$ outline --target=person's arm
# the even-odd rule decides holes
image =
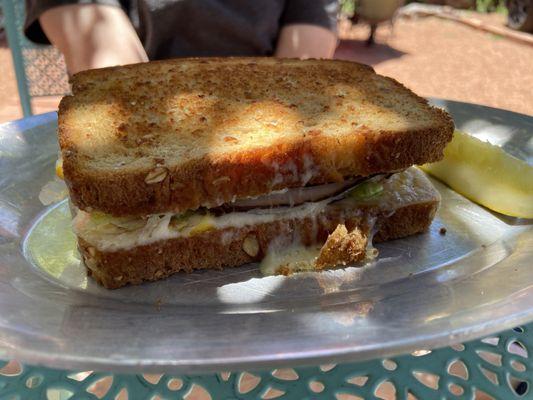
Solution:
[[[333,32],[323,27],[307,24],[295,24],[285,26],[281,29],[278,40],[275,53],[275,57],[286,58],[332,58],[337,45],[337,37]]]
[[[117,7],[97,4],[85,4],[81,5],[68,5],[55,7],[45,12],[40,16],[39,21],[50,42],[63,53],[70,74],[89,69],[148,61],[146,53],[131,23],[122,9]]]

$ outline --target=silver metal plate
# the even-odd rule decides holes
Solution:
[[[430,232],[380,245],[380,259],[375,265],[287,277],[261,277],[255,264],[222,271],[180,274],[161,282],[109,291],[99,287],[86,277],[77,255],[66,202],[60,202],[62,186],[54,177],[54,165],[57,155],[55,112],[0,126],[0,359],[16,358],[29,363],[68,368],[122,371],[201,372],[360,360],[410,351],[420,348],[438,347],[503,330],[533,319],[533,222],[502,216],[472,203],[438,182],[434,182],[443,197],[442,205]],[[515,155],[533,164],[533,117],[464,103],[434,100],[453,114],[457,127],[502,146]],[[446,235],[438,234],[441,227],[446,227]]]

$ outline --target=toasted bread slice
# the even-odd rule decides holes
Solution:
[[[129,284],[134,284],[161,279],[180,271],[189,272],[199,269],[218,269],[237,266],[262,259],[274,243],[285,246],[296,241],[306,246],[323,243],[339,224],[343,224],[351,232],[359,228],[363,232],[375,231],[374,242],[380,242],[406,236],[425,231],[429,226],[437,210],[440,197],[426,177],[418,170],[410,169],[389,179],[380,198],[369,202],[359,203],[347,199],[320,207],[319,205],[308,207],[307,211],[296,210],[278,214],[278,218],[266,221],[263,214],[255,214],[255,220],[242,224],[242,215],[231,217],[235,225],[217,228],[213,227],[185,236],[154,240],[141,233],[142,241],[133,242],[122,234],[115,238],[105,237],[99,238],[78,231],[79,249],[89,273],[99,283],[107,288],[116,288]],[[353,257],[344,258],[343,252],[331,257],[335,264],[322,259],[319,269],[353,262]],[[121,243],[124,248],[117,248],[116,243]]]
[[[348,218],[341,218],[341,214],[334,213],[321,219],[318,227],[309,219],[273,222],[238,229],[232,228],[210,231],[188,238],[170,239],[128,249],[113,251],[101,251],[79,237],[79,249],[89,274],[101,285],[109,289],[114,289],[127,285],[159,280],[178,272],[190,272],[201,269],[219,269],[238,266],[248,263],[262,260],[270,244],[282,235],[296,235],[305,239],[304,244],[321,243],[326,241],[328,234],[335,230],[338,224],[346,223],[353,228],[359,226],[366,228],[366,221],[354,213]],[[377,217],[376,223],[378,228],[374,241],[376,243],[412,235],[427,230],[439,204],[435,200],[422,203],[415,203],[399,208],[391,216],[381,212]],[[259,246],[257,254],[245,251],[245,242],[248,237],[258,241]],[[311,241],[312,236],[316,231],[317,237]],[[321,269],[327,268],[321,264]]]
[[[260,195],[279,189],[340,181],[345,178],[399,170],[409,166],[439,160],[446,144],[452,137],[453,123],[446,112],[435,108],[394,80],[376,74],[371,67],[344,61],[307,60],[280,60],[269,58],[231,58],[227,59],[180,59],[87,71],[74,75],[72,82],[73,95],[62,99],[59,109],[59,138],[64,164],[64,175],[74,204],[82,210],[98,210],[114,215],[139,215],[216,206],[234,199]]]

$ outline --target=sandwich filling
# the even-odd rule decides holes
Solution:
[[[73,222],[75,233],[100,251],[114,251],[128,249],[164,240],[189,237],[212,230],[223,230],[229,228],[240,228],[282,220],[317,218],[329,207],[335,207],[339,210],[356,210],[363,215],[382,212],[392,213],[397,209],[411,204],[422,203],[438,199],[439,195],[426,176],[416,168],[410,168],[402,172],[396,173],[390,176],[380,175],[363,180],[352,180],[332,184],[279,191],[263,196],[251,199],[240,199],[213,209],[204,208],[177,214],[173,213],[157,214],[140,217],[115,217],[99,212],[78,211]],[[232,237],[227,237],[228,243]]]

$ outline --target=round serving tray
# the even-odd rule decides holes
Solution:
[[[318,364],[324,362],[354,361],[402,353],[422,348],[434,348],[486,335],[533,320],[533,221],[505,217],[474,204],[438,182],[434,182],[442,196],[442,205],[429,233],[378,245],[380,257],[375,265],[285,277],[262,277],[254,264],[233,269],[176,275],[164,281],[110,291],[102,288],[86,277],[77,253],[63,186],[54,176],[54,163],[57,156],[56,113],[48,113],[0,126],[0,359],[14,358],[28,363],[67,368],[122,371],[197,372]],[[533,147],[533,118],[502,110],[451,101],[432,100],[452,114],[458,128],[502,146],[515,155],[532,163]],[[438,231],[446,227],[445,236]]]

